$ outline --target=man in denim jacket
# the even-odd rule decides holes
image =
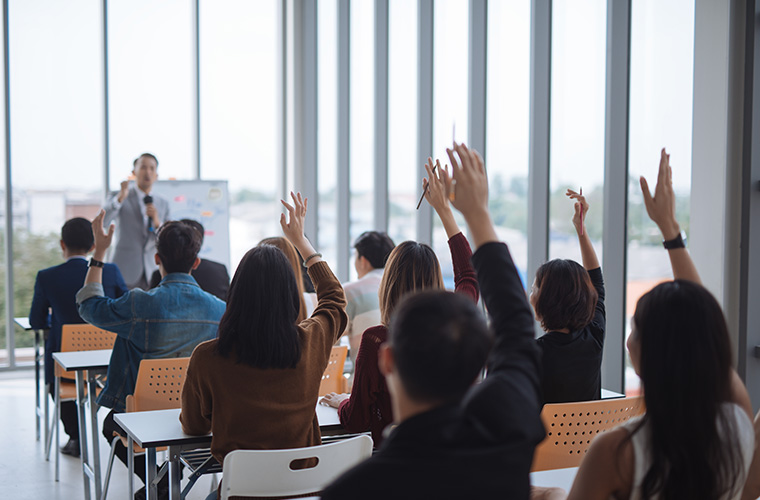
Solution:
[[[89,323],[117,334],[110,362],[106,384],[97,401],[100,405],[112,408],[104,423],[103,432],[109,442],[114,431],[122,433],[113,419],[113,412],[125,412],[126,396],[133,393],[141,360],[170,357],[189,357],[199,343],[215,338],[219,322],[225,310],[225,303],[200,288],[189,272],[199,265],[200,237],[193,227],[177,221],[167,222],[158,230],[155,259],[163,278],[159,287],[148,291],[135,288],[116,300],[104,296],[102,284],[102,262],[115,230],[112,224],[106,234],[102,228],[104,214],[102,210],[92,223],[95,240],[95,248],[84,286],[76,295],[80,316]],[[116,454],[126,463],[127,451],[121,443],[117,443]],[[136,460],[135,471],[144,480],[145,469]]]

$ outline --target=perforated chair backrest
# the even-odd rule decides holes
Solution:
[[[631,418],[644,413],[645,409],[643,397],[637,397],[570,403],[546,404],[540,414],[548,436],[536,447],[532,471],[549,470],[579,466],[591,442],[596,435],[618,426]]]
[[[322,376],[319,392],[319,397],[332,392],[340,393],[343,392],[343,371],[348,348],[345,346],[333,346],[331,352],[328,365]]]
[[[372,451],[372,441],[369,436],[363,435],[341,441],[312,447],[282,450],[238,450],[230,452],[224,459],[221,489],[221,499],[225,500],[234,496],[272,497],[285,497],[319,492],[342,473],[370,456]],[[291,463],[295,460],[314,458],[318,459],[317,466],[305,469],[291,469]]]
[[[64,324],[62,327],[61,352],[70,352],[95,350],[112,349],[117,336],[113,333],[89,324]],[[56,376],[65,376],[72,379],[75,372],[71,371],[70,372],[64,371],[56,362],[55,367]]]
[[[127,411],[147,411],[180,408],[180,398],[185,379],[186,372],[190,357],[183,358],[143,359],[140,364],[134,394],[127,397]]]

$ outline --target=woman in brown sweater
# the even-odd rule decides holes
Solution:
[[[292,267],[280,249],[267,245],[253,248],[243,258],[231,283],[226,311],[220,322],[218,338],[199,345],[191,357],[182,394],[181,424],[185,432],[192,435],[213,433],[211,452],[221,464],[228,453],[236,449],[281,449],[320,445],[321,439],[315,408],[322,375],[328,363],[332,346],[346,327],[345,298],[341,284],[302,233],[307,200],[292,194],[295,207],[283,202],[290,215],[290,223],[281,215],[282,230],[303,257],[318,296],[318,305],[311,317],[297,323],[301,299]]]

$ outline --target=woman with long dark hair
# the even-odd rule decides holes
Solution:
[[[727,325],[719,304],[701,284],[699,276],[680,235],[680,229],[675,217],[675,203],[669,157],[663,148],[655,194],[651,196],[645,178],[640,179],[647,211],[662,232],[676,280],[658,285],[639,300],[633,320],[628,346],[633,365],[640,376],[646,404],[646,414],[595,438],[581,465],[568,499],[676,499],[736,499],[740,497],[754,449],[751,405],[746,389],[731,365],[731,349]]]
[[[313,311],[315,304],[314,304],[316,296],[307,292],[303,275],[301,272],[302,264],[297,251],[293,244],[286,238],[282,237],[268,237],[260,241],[257,246],[269,245],[279,248],[287,258],[293,270],[300,298],[301,296],[299,309],[298,322],[302,321],[308,317]]]
[[[291,193],[294,207],[284,202],[290,217],[281,216],[281,225],[285,235],[303,257],[319,299],[318,305],[311,317],[298,322],[302,298],[292,266],[281,250],[271,245],[263,245],[251,249],[240,262],[230,287],[226,310],[220,322],[218,338],[199,345],[191,357],[182,394],[181,422],[186,433],[194,435],[213,433],[211,452],[221,464],[227,453],[236,449],[280,449],[318,445],[321,441],[315,407],[322,375],[328,363],[332,346],[345,329],[347,322],[343,289],[329,267],[304,236],[303,229],[307,200]]]
[[[438,259],[430,246],[413,241],[406,241],[396,246],[389,256],[378,293],[382,324],[368,329],[363,333],[356,362],[354,380],[351,394],[328,394],[321,402],[339,409],[340,422],[345,429],[351,432],[371,431],[375,447],[379,447],[382,442],[384,428],[393,422],[390,396],[385,380],[378,368],[378,353],[381,344],[387,341],[390,319],[397,306],[406,295],[422,290],[445,289]],[[437,174],[429,157],[426,167],[428,178],[424,180],[425,197],[440,217],[449,240],[454,270],[456,292],[466,294],[477,303],[479,294],[476,275],[470,261],[472,254],[469,244],[457,225],[449,205],[448,186],[451,182],[447,167],[443,169],[437,164]]]

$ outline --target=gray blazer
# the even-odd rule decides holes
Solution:
[[[128,287],[133,288],[143,277],[146,284],[150,281],[151,276],[158,267],[155,263],[154,256],[156,252],[156,242],[155,227],[148,231],[148,220],[145,214],[145,206],[142,194],[136,186],[131,185],[127,196],[122,203],[118,203],[118,193],[109,199],[105,207],[104,228],[108,227],[112,221],[115,221],[116,228],[111,261],[118,266]],[[162,223],[167,221],[170,217],[168,201],[158,196],[153,196],[153,202],[157,210]]]

